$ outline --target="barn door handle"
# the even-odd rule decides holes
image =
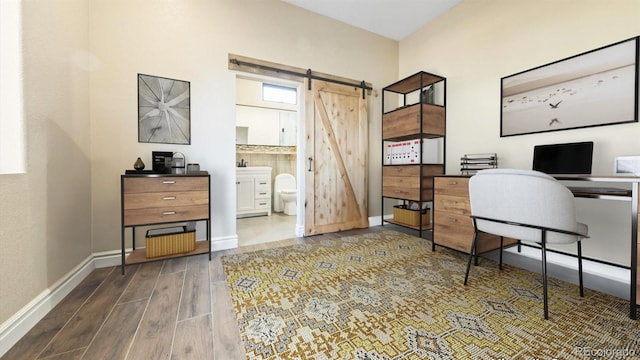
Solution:
[[[309,157],[308,159],[309,163],[309,167],[308,171],[311,172],[312,170],[312,157]]]

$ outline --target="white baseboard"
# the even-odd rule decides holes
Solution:
[[[232,235],[234,236],[221,237],[217,237],[219,238],[212,239],[212,245],[211,243],[212,251],[212,252],[224,250],[237,248],[238,246],[238,239],[237,235]]]
[[[583,259],[583,279],[585,289],[591,289],[605,293],[624,299],[629,300],[630,296],[630,270],[593,261]],[[547,270],[548,276],[562,280],[574,284],[578,284],[578,263],[576,257],[556,253],[547,251]],[[519,254],[516,247],[512,247],[504,250],[503,259],[504,263],[528,270],[532,272],[541,273],[541,249],[522,246]],[[498,262],[498,256],[497,252],[492,252],[486,256]]]
[[[39,294],[32,300],[16,313],[0,325],[0,358],[12,347],[36,324],[67,295],[85,278],[96,268],[94,257],[90,256],[50,287]]]
[[[94,253],[60,279],[50,287],[39,294],[21,309],[0,325],[0,358],[12,347],[51,310],[59,303],[95,269],[121,265],[121,250]],[[238,246],[237,236],[222,238],[212,239],[212,251],[234,248]],[[127,248],[126,253],[131,251]]]

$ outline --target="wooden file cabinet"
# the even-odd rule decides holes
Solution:
[[[471,252],[474,230],[473,223],[470,217],[470,207],[468,187],[469,183],[469,177],[461,176],[435,176],[434,181],[434,220],[433,241],[434,245],[439,245],[467,253]],[[482,253],[500,248],[500,241],[499,236],[481,233],[478,242],[478,252]],[[517,244],[517,240],[505,238],[504,247]]]
[[[121,176],[121,236],[122,270],[123,274],[125,265],[174,257],[194,255],[208,252],[211,260],[210,223],[210,178],[209,174],[201,175],[175,175],[153,174],[148,175],[128,174]],[[206,221],[206,241],[200,241],[196,243],[196,249],[191,252],[147,259],[145,249],[136,249],[135,227],[140,226],[175,223],[189,221]],[[125,228],[132,228],[132,251],[127,258],[125,251]]]

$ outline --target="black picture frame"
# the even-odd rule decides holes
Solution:
[[[629,39],[518,73],[501,78],[501,117],[500,136],[502,137],[635,122],[638,122],[639,44],[640,36]]]
[[[154,143],[190,145],[191,141],[190,110],[190,82],[186,81],[144,74],[138,74],[137,78],[138,92],[138,143]]]

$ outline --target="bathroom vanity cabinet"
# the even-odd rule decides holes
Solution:
[[[236,181],[237,191],[237,210],[236,214],[238,218],[242,217],[262,215],[270,216],[272,211],[272,190],[271,177],[272,167],[238,167],[236,171],[237,175]]]

